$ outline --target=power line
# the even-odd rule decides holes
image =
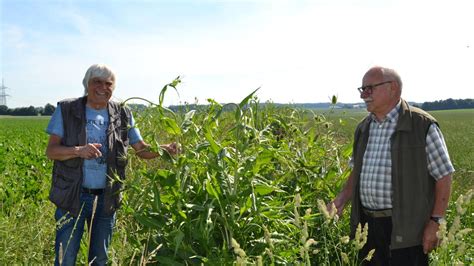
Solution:
[[[0,106],[3,105],[7,106],[7,96],[11,96],[7,94],[6,93],[6,89],[10,89],[8,87],[4,86],[4,81],[2,77],[2,84],[0,90]]]

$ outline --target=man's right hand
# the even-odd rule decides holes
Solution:
[[[46,154],[49,159],[62,161],[77,158],[91,159],[103,156],[99,149],[102,145],[99,143],[89,143],[83,146],[62,146],[62,137],[52,134],[49,139],[48,144],[46,151]]]
[[[347,201],[341,200],[339,196],[331,202],[327,204],[327,208],[328,212],[331,212],[333,207],[336,208],[337,212],[336,213],[340,218],[341,216]]]
[[[97,158],[102,156],[102,154],[99,149],[103,146],[99,143],[89,143],[81,147],[80,145],[78,148],[78,157],[86,159],[92,159]]]
[[[332,210],[333,203],[335,205],[334,206],[337,210],[337,214],[340,218],[347,203],[351,198],[353,191],[354,183],[353,172],[351,172],[348,178],[344,187],[337,197],[331,202],[327,205],[328,212]]]

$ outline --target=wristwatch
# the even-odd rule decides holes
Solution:
[[[443,223],[447,221],[442,217],[432,216],[431,215],[430,219],[438,224],[441,224],[443,221]]]

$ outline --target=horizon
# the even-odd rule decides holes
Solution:
[[[258,103],[262,104],[291,105],[320,104],[326,104],[331,105],[331,101],[321,102],[286,102],[288,103],[266,101]],[[441,101],[445,101],[449,99],[455,100],[474,100],[474,98],[467,98],[457,99],[449,98],[447,99],[441,99],[432,101],[416,102],[407,100],[408,103],[412,105],[414,104],[419,105],[426,103],[431,103]],[[341,102],[337,101],[336,105],[362,105],[356,108],[350,108],[353,109],[366,109],[364,101],[356,102]],[[165,105],[165,107],[173,107],[180,106],[191,105],[206,106],[211,104],[209,103],[199,103],[197,104],[193,103],[189,103],[185,103],[177,104]],[[141,105],[147,107],[148,103],[144,101],[140,102],[140,101],[136,102],[130,101],[126,104],[137,105]],[[55,103],[46,103],[42,105],[34,106],[32,107],[37,108],[42,108],[49,104],[53,105],[55,108],[57,107]],[[27,108],[31,106],[19,106],[11,107],[7,105],[7,109],[23,108]],[[217,102],[223,105],[231,103],[239,103],[240,101],[234,102]],[[407,99],[401,98],[405,101]]]
[[[166,93],[164,106],[192,103],[205,104],[209,98],[221,103],[238,102],[257,88],[262,87],[256,94],[261,102],[269,101],[282,104],[330,102],[334,94],[341,103],[362,103],[356,88],[360,86],[363,74],[372,66],[379,65],[396,69],[404,83],[402,98],[410,102],[422,103],[450,99],[473,99],[470,77],[474,71],[474,33],[470,28],[474,21],[470,11],[474,9],[474,3],[468,0],[442,1],[350,1],[244,1],[234,0],[126,1],[24,1],[2,0],[0,4],[1,38],[0,75],[8,89],[7,107],[12,108],[55,104],[62,99],[83,96],[82,79],[87,68],[94,63],[105,63],[114,70],[117,78],[114,99],[121,101],[134,96],[157,101],[160,89],[179,75],[183,81],[177,88],[178,93],[171,89]]]

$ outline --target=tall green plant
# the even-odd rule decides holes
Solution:
[[[154,105],[136,119],[147,142],[158,144],[165,140],[178,140],[182,146],[182,153],[175,158],[168,157],[167,163],[133,164],[132,178],[128,180],[129,196],[125,207],[141,225],[134,234],[140,246],[146,246],[149,253],[162,245],[156,255],[157,262],[169,264],[209,262],[214,263],[229,263],[236,260],[234,239],[246,253],[246,262],[276,263],[309,262],[314,255],[309,251],[302,255],[299,249],[307,243],[301,243],[302,236],[317,233],[314,216],[301,214],[305,219],[306,228],[296,223],[300,216],[294,212],[294,196],[299,193],[304,193],[306,202],[311,205],[315,203],[316,198],[326,198],[329,188],[320,190],[325,178],[332,178],[344,172],[339,162],[344,147],[336,143],[331,134],[330,124],[324,117],[307,111],[290,108],[276,108],[271,105],[260,105],[255,94],[258,89],[252,92],[238,104],[221,105],[213,100],[208,100],[209,104],[205,110],[193,110],[175,113],[160,106],[166,85],[160,94],[160,104]]]

